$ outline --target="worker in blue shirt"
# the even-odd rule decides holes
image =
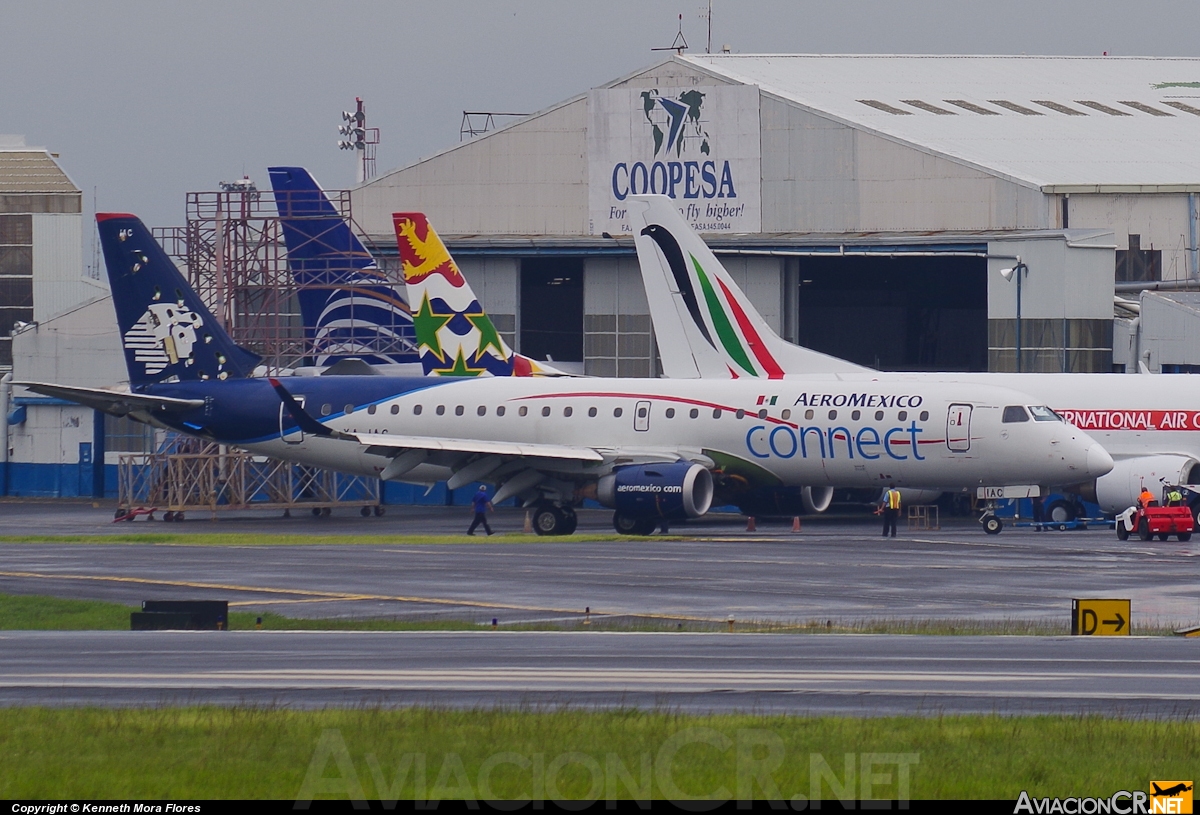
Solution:
[[[492,531],[488,523],[485,514],[494,508],[489,498],[486,485],[481,485],[472,499],[472,503],[474,511],[474,518],[468,530],[467,534],[473,537],[476,527],[482,524],[488,536],[492,535]]]

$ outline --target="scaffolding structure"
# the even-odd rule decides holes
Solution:
[[[332,292],[345,288],[344,279],[362,271],[348,264],[343,268],[329,267],[302,287],[292,276],[275,194],[258,191],[248,179],[221,185],[221,190],[186,194],[186,226],[154,229],[154,236],[233,341],[261,355],[268,375],[314,363],[310,341],[317,327],[305,325],[299,305],[299,292],[314,289]],[[333,507],[360,507],[363,515],[382,513],[379,479],[359,477],[268,458],[169,433],[155,452],[126,454],[119,457],[118,515],[128,515],[138,508],[155,507],[164,513],[164,520],[181,520],[188,511],[218,512],[239,509],[309,509],[315,514],[328,514]],[[352,219],[349,190],[325,191],[335,211],[361,236]],[[312,237],[316,251],[336,254],[337,247]],[[398,268],[393,268],[386,281],[398,286]],[[405,351],[399,347],[380,347],[380,353]],[[380,254],[363,239],[374,257]]]
[[[236,343],[261,355],[269,372],[313,364],[310,341],[317,327],[304,325],[297,297],[302,288],[291,275],[275,195],[256,190],[252,184],[233,183],[220,191],[186,193],[186,226],[153,229],[155,237],[180,268],[186,279]],[[380,253],[364,239],[352,220],[350,191],[333,190],[325,192],[337,214],[349,223],[377,259]],[[338,290],[338,277],[358,271],[348,265],[343,269],[329,268],[321,280],[310,282],[303,289]],[[395,346],[376,349],[379,354],[404,353],[409,350],[397,339]],[[379,264],[391,284],[403,287],[396,270]],[[333,246],[316,246],[332,253]]]
[[[163,513],[164,521],[183,520],[186,512],[208,511],[214,519],[219,511],[254,509],[283,509],[287,515],[293,509],[309,509],[314,515],[327,514],[335,507],[360,507],[363,515],[382,513],[378,480],[281,461],[189,439],[177,449],[165,449],[157,453],[121,454],[118,465],[119,492],[117,518],[127,517],[136,510],[152,508]]]

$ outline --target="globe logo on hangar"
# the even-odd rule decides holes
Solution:
[[[712,159],[713,145],[703,115],[706,93],[696,89],[685,90],[673,97],[663,95],[656,89],[642,91],[639,95],[642,116],[654,151],[647,161],[619,162],[614,165],[612,175],[612,194],[616,200],[623,201],[631,194],[664,194],[674,199],[736,199],[737,194],[730,162]],[[690,217],[699,217],[699,209]]]

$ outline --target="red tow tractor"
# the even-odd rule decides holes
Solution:
[[[1171,490],[1181,489],[1177,487],[1164,486],[1162,502],[1151,501],[1144,507],[1141,502],[1116,516],[1115,525],[1118,540],[1127,540],[1131,534],[1137,534],[1140,540],[1147,541],[1156,535],[1160,541],[1167,541],[1170,535],[1175,535],[1179,541],[1189,541],[1196,523],[1189,505],[1180,501],[1178,505],[1169,505],[1167,498]]]

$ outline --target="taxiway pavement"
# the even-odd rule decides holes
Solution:
[[[910,619],[1067,620],[1072,597],[1129,597],[1138,625],[1174,626],[1200,622],[1200,541],[1119,541],[1109,529],[1038,533],[1015,528],[990,537],[968,522],[936,532],[903,531],[896,539],[880,539],[873,523],[809,523],[796,535],[784,524],[762,525],[756,534],[735,523],[679,527],[696,538],[676,541],[657,537],[609,543],[587,539],[608,513],[585,514],[583,531],[566,541],[517,543],[484,538],[464,544],[422,544],[211,546],[102,543],[0,543],[0,592],[111,600],[135,605],[146,599],[226,599],[238,610],[273,610],[290,616],[425,619],[450,618],[506,625],[534,620],[576,618],[588,607],[593,615],[717,620],[807,622],[815,620]],[[104,531],[189,531],[200,542],[209,531],[227,532],[231,524],[189,520],[182,524],[105,524]],[[451,531],[462,523],[461,510],[422,509],[422,531]],[[341,525],[357,532],[419,531],[387,519],[345,519]],[[330,525],[309,518],[307,523],[271,525],[259,531],[317,530],[330,535]],[[56,534],[55,519],[48,519],[44,534]],[[516,525],[516,516],[499,521]]]
[[[471,632],[0,632],[0,704],[76,705],[261,704],[285,706],[380,705],[641,707],[695,711],[745,710],[807,714],[1072,713],[1090,712],[1131,717],[1191,717],[1200,711],[1200,656],[1195,641],[1166,638],[936,637],[749,634],[564,632]]]

